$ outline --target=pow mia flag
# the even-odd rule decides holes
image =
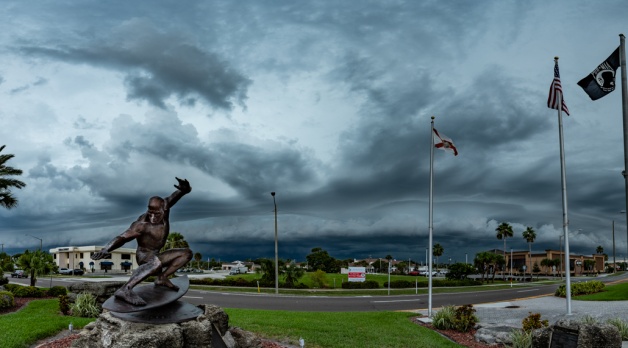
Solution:
[[[592,100],[596,100],[601,98],[615,90],[615,75],[617,70],[620,65],[620,52],[618,47],[607,59],[588,75],[578,82],[578,85],[583,88]]]

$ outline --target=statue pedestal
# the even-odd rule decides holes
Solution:
[[[151,323],[139,323],[115,317],[112,312],[104,311],[96,321],[89,324],[79,333],[80,337],[73,342],[72,347],[95,347],[102,348],[125,347],[183,348],[202,347],[221,348],[226,347],[230,348],[239,347],[261,347],[261,341],[255,335],[236,328],[228,328],[228,315],[219,307],[211,305],[201,305],[197,307],[202,313],[192,320],[178,323],[157,324]]]

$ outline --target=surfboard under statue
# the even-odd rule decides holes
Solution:
[[[160,286],[152,284],[148,285],[139,285],[133,288],[133,292],[142,298],[146,303],[146,305],[140,306],[132,304],[112,296],[103,303],[102,308],[112,312],[125,313],[142,311],[163,306],[178,300],[180,298],[189,290],[189,280],[187,276],[178,277],[170,279],[173,284],[179,287],[179,291],[174,291],[174,290],[164,286]]]

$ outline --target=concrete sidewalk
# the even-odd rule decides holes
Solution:
[[[548,320],[550,325],[562,319],[577,320],[587,316],[591,316],[600,322],[604,322],[609,319],[613,319],[618,318],[628,322],[628,301],[580,301],[571,299],[571,314],[567,315],[567,301],[568,300],[550,295],[548,296],[540,297],[521,300],[474,305],[479,322],[488,326],[497,325],[506,325],[514,327],[521,328],[523,319],[532,314],[541,313],[541,320]],[[628,348],[628,341],[622,341],[622,348]],[[427,310],[420,310],[420,314],[427,315]],[[432,309],[433,314],[440,309]]]

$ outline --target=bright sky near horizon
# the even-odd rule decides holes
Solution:
[[[528,249],[521,233],[530,225],[538,234],[532,250],[557,249],[562,227],[562,210],[557,111],[547,108],[548,91],[553,78],[554,56],[559,56],[562,87],[571,116],[564,118],[570,246],[573,253],[592,254],[599,244],[612,256],[612,223],[614,219],[617,258],[628,256],[625,198],[621,89],[593,102],[576,83],[604,61],[619,45],[619,33],[627,33],[628,3],[624,1],[328,1],[192,1],[186,2],[8,1],[0,3],[0,144],[15,157],[7,164],[23,170],[26,188],[15,191],[20,206],[0,212],[0,242],[6,252],[37,248],[41,237],[44,247],[103,244],[127,228],[145,209],[149,196],[167,196],[174,190],[175,176],[188,179],[194,190],[172,209],[172,231],[182,232],[195,252],[223,260],[274,256],[274,218],[271,191],[277,192],[280,257],[303,260],[313,247],[321,247],[337,258],[392,257],[424,261],[428,229],[430,117],[435,116],[435,127],[454,141],[460,155],[435,152],[434,241],[445,248],[442,258],[460,262],[478,252],[503,246],[494,229],[504,220],[514,227],[515,237],[507,240],[507,249]]]

